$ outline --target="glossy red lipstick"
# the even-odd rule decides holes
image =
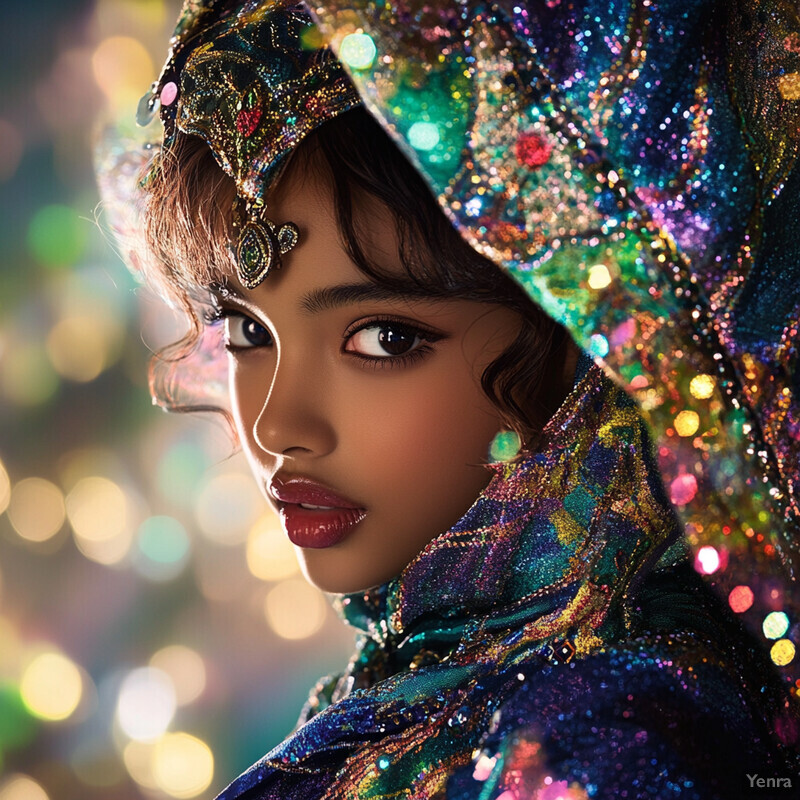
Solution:
[[[281,519],[290,541],[297,546],[307,548],[324,548],[332,546],[343,540],[366,515],[368,511],[328,488],[308,478],[298,477],[283,479],[276,476],[270,484],[269,492],[277,501]]]

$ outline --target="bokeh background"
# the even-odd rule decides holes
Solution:
[[[126,270],[102,230],[103,215],[93,172],[93,143],[107,123],[132,127],[137,102],[157,75],[179,7],[179,0],[43,0],[3,4],[0,56],[0,632],[0,800],[133,800],[139,798],[209,798],[288,733],[315,679],[345,665],[353,639],[318,592],[303,582],[291,551],[219,420],[165,414],[151,405],[146,377],[150,348],[178,330],[169,314]]]

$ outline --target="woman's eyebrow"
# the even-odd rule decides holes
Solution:
[[[341,284],[313,289],[304,295],[300,303],[300,308],[310,313],[314,313],[368,300],[380,300],[419,299],[423,295],[412,290],[405,291],[386,287],[371,283],[363,283]]]

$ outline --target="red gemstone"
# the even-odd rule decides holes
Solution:
[[[552,146],[548,143],[544,137],[536,133],[522,133],[516,143],[515,152],[517,159],[520,163],[532,168],[538,168],[545,164],[549,160],[552,150]]]
[[[237,115],[235,124],[238,132],[242,135],[248,137],[255,131],[262,114],[260,106],[252,109],[242,109]]]

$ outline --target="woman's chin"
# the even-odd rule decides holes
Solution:
[[[357,570],[345,572],[334,569],[326,569],[318,564],[309,564],[309,560],[301,555],[299,559],[301,570],[305,578],[309,583],[325,593],[334,594],[349,594],[363,592],[387,582],[400,573],[395,570],[385,575],[381,572],[366,570]]]

